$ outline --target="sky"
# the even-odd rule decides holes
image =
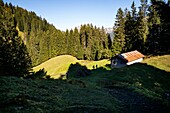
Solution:
[[[122,8],[123,10],[126,8],[130,9],[130,7],[133,1],[135,2],[137,8],[139,6],[140,2],[140,0],[3,0],[4,2],[11,3],[16,6],[18,5],[18,6],[28,10],[29,11],[33,11],[39,16],[46,19],[49,23],[54,25],[56,28],[64,31],[67,29],[73,29],[83,24],[92,24],[98,26],[96,27],[112,28],[114,25],[114,23],[118,8]]]

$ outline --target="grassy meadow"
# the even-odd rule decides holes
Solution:
[[[115,69],[110,69],[110,60],[93,61],[77,60],[76,58],[69,55],[64,55],[53,58],[43,63],[38,66],[33,68],[35,72],[43,68],[47,71],[47,74],[51,76],[51,79],[25,79],[13,77],[0,77],[0,81],[1,85],[0,91],[2,92],[0,95],[0,112],[8,112],[25,113],[30,112],[37,113],[41,112],[42,113],[54,112],[61,113],[95,113],[93,112],[102,113],[118,113],[122,112],[139,113],[147,113],[145,112],[154,113],[169,113],[170,111],[170,55],[166,55],[153,57],[144,59],[144,61],[136,64],[121,68]],[[56,79],[65,74],[69,75],[68,79]],[[86,76],[79,76],[82,74],[88,72]]]
[[[168,72],[170,72],[170,55],[164,55],[162,56],[157,56],[149,58],[144,60],[143,63],[147,63],[147,64],[155,67],[159,69],[164,70]]]
[[[79,60],[76,58],[70,55],[63,55],[56,57],[49,60],[33,68],[34,71],[37,71],[44,68],[45,70],[46,72],[47,70],[47,75],[49,75],[53,78],[57,79],[62,75],[66,75],[67,72],[69,68],[70,64],[74,64],[78,63],[82,65],[82,66],[86,66],[87,68],[91,70],[97,66],[97,68],[104,66],[107,64],[111,63],[110,62],[109,60],[91,61],[85,60]]]

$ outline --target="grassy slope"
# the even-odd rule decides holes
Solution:
[[[94,66],[96,67],[96,64],[98,68],[99,67],[103,66],[109,63],[109,61],[108,60],[94,61],[78,60],[76,60],[78,59],[74,57],[69,55],[62,55],[57,57],[56,57],[49,60],[33,68],[34,71],[37,71],[44,68],[47,72],[47,74],[51,76],[53,78],[58,78],[62,75],[65,75],[69,68],[70,64],[75,64],[76,62],[80,63],[80,64],[88,67],[88,69],[93,69],[93,65]]]
[[[94,112],[94,110],[106,111],[111,112],[115,110],[116,110],[115,106],[115,100],[112,96],[107,93],[104,92],[97,89],[90,89],[82,87],[78,85],[72,85],[67,82],[68,81],[52,80],[26,80],[13,77],[0,77],[1,88],[0,89],[1,93],[0,94],[0,112],[2,113],[6,113],[10,112],[15,113],[51,113],[69,112],[80,109],[80,110],[85,109],[84,111],[88,110],[89,111]],[[79,111],[76,112],[79,113]],[[105,104],[102,103],[107,103]]]
[[[65,74],[67,71],[69,67],[69,65],[73,63],[73,64],[77,62],[78,61],[77,58],[74,57],[70,55],[60,55],[62,56],[55,57],[37,66],[32,69],[35,71],[37,71],[44,68],[47,72],[47,74],[53,77],[54,78],[59,78],[61,74],[62,75]]]
[[[0,112],[76,112],[80,113],[89,112],[91,113],[96,112],[123,112],[136,112],[140,113],[145,112],[168,112],[170,105],[170,97],[166,95],[170,93],[170,81],[169,64],[165,62],[169,62],[170,55],[165,55],[144,60],[143,63],[136,64],[126,67],[118,69],[110,69],[108,60],[96,61],[79,61],[75,58],[70,56],[62,56],[50,60],[41,65],[40,70],[43,66],[48,66],[44,69],[52,73],[56,73],[56,71],[64,72],[69,71],[69,67],[70,63],[78,62],[83,65],[85,65],[90,69],[91,75],[86,77],[72,78],[68,80],[33,80],[21,79],[13,77],[0,77],[1,88],[0,89],[0,98]],[[59,63],[66,67],[59,67]],[[159,65],[154,64],[159,61]],[[55,71],[51,70],[47,69],[56,69]],[[98,68],[92,68],[96,66],[96,64]],[[80,71],[75,69],[78,73]],[[55,68],[50,66],[56,66]]]
[[[147,63],[149,65],[159,68],[159,69],[164,70],[170,72],[170,55],[166,55],[162,56],[158,56],[147,59],[143,61],[143,63]]]
[[[84,82],[91,87],[95,87],[93,88],[99,87],[101,87],[97,85],[100,81],[107,82],[107,84],[111,84],[109,80],[113,80],[118,81],[124,84],[124,83],[128,86],[133,87],[131,86],[139,87],[139,88],[134,90],[149,96],[151,96],[157,98],[161,97],[161,95],[166,91],[163,89],[168,89],[170,85],[169,80],[169,73],[165,73],[170,71],[170,63],[168,63],[170,60],[170,55],[159,56],[146,59],[141,63],[126,67],[119,69],[113,69],[111,70],[109,66],[110,61],[108,60],[94,61],[78,60],[74,57],[66,55],[62,56],[60,56],[50,60],[46,62],[35,68],[33,69],[40,69],[44,66],[50,76],[51,74],[53,78],[58,78],[61,73],[65,75],[65,73],[69,71],[69,67],[71,63],[75,64],[77,62],[82,65],[87,67],[87,68],[91,70],[91,76],[86,78],[77,78],[80,79]],[[163,70],[165,71],[160,71]]]

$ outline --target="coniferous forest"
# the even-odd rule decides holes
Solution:
[[[32,11],[28,11],[18,6],[15,6],[10,3],[4,3],[3,0],[0,0],[0,113],[86,113],[137,113],[170,113],[170,55],[170,0],[150,0],[150,3],[146,0],[139,0],[142,2],[138,8],[133,1],[130,9],[124,9],[118,8],[115,18],[113,14],[113,20],[116,19],[112,26],[112,32],[108,32],[108,28],[94,26],[93,23],[85,24],[70,30],[62,31],[46,20]],[[146,55],[145,59],[142,62],[120,68],[111,68],[109,59],[120,53],[132,51],[137,50]]]
[[[26,70],[23,70],[23,73],[29,71],[31,66],[35,66],[51,58],[59,55],[68,54],[77,57],[78,59],[93,60],[99,60],[111,57],[122,52],[125,52],[133,50],[137,50],[145,54],[159,54],[170,51],[170,1],[166,2],[162,0],[151,0],[150,4],[145,0],[141,0],[141,4],[138,8],[135,6],[135,2],[133,2],[130,9],[123,9],[119,8],[117,12],[115,24],[113,24],[113,31],[114,37],[110,37],[109,33],[105,32],[105,27],[99,28],[91,24],[81,25],[80,28],[75,27],[75,28],[70,30],[62,31],[54,27],[54,25],[48,23],[46,19],[36,15],[33,11],[30,12],[18,6],[14,6],[10,3],[8,4],[0,0],[0,6],[1,10],[0,19],[0,60],[2,60],[2,66],[3,64],[3,60],[7,61],[12,62],[11,66],[15,67],[19,66],[23,67],[23,65],[26,66]],[[8,69],[10,66],[7,65]],[[19,54],[23,54],[22,56]]]

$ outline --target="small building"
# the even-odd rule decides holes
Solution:
[[[119,68],[129,65],[136,63],[141,62],[145,56],[141,53],[136,50],[134,51],[133,51],[125,53],[120,54],[113,57],[112,56],[111,63],[111,67],[114,68]]]

